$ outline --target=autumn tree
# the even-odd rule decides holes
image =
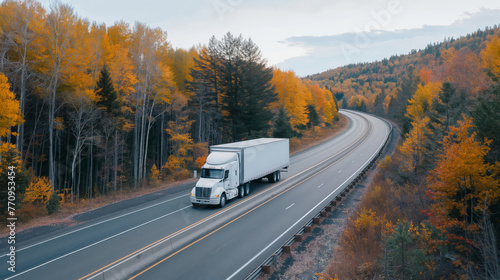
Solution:
[[[378,217],[373,210],[362,208],[349,216],[346,228],[339,239],[339,245],[335,251],[335,258],[328,269],[328,273],[331,278],[338,274],[340,279],[358,279],[370,275],[375,275],[380,268],[378,263],[382,246],[381,242],[382,234],[382,229],[385,225],[387,221],[382,217]]]
[[[183,173],[186,177],[189,173],[187,169],[192,167],[194,161],[192,156],[193,142],[190,135],[190,129],[194,120],[189,120],[189,112],[187,108],[188,100],[186,97],[181,94],[176,92],[172,97],[171,109],[173,113],[173,120],[169,121],[169,125],[166,131],[170,137],[170,140],[172,144],[172,152],[164,166],[162,167],[164,175],[168,175],[177,173]]]
[[[46,51],[42,57],[46,66],[48,103],[49,163],[49,179],[55,187],[56,183],[57,185],[55,171],[56,172],[54,155],[55,147],[55,139],[54,134],[56,113],[57,109],[56,102],[60,85],[72,75],[82,70],[86,44],[80,43],[85,41],[85,36],[87,35],[88,23],[79,18],[73,11],[69,5],[56,2],[51,5],[50,10],[46,17],[43,36],[45,40]]]
[[[134,109],[135,113],[134,120],[133,167],[133,178],[136,185],[145,178],[146,170],[146,162],[148,154],[149,137],[152,125],[155,119],[163,113],[157,111],[159,105],[164,105],[168,103],[170,94],[172,90],[172,73],[163,58],[163,53],[168,46],[166,39],[166,33],[159,28],[153,29],[141,23],[136,23],[131,36],[131,42],[130,51],[138,82],[135,84]]]
[[[10,90],[10,85],[6,76],[0,73],[0,100],[2,100],[2,105],[0,108],[0,138],[9,136],[11,133],[10,127],[18,125],[24,122],[21,112],[19,108],[19,101],[15,98],[15,94]]]
[[[428,126],[431,118],[425,116],[417,119],[411,123],[412,128],[411,128],[410,132],[406,134],[403,142],[399,149],[403,157],[403,163],[402,167],[405,172],[418,174],[421,170],[423,164],[424,159],[429,157],[426,153],[430,152],[426,148],[427,141],[430,133],[431,132]]]
[[[274,86],[278,95],[278,101],[274,103],[274,110],[279,111],[282,106],[290,118],[290,124],[295,132],[299,132],[299,128],[305,126],[309,121],[307,111],[307,105],[312,99],[311,93],[307,88],[303,81],[298,77],[297,77],[293,71],[283,71],[279,69],[274,69],[273,74],[273,78],[271,82]]]
[[[481,53],[481,58],[483,67],[487,70],[488,75],[496,82],[500,82],[500,40],[498,36],[493,36],[487,44],[485,48]]]
[[[70,110],[68,115],[71,126],[70,130],[74,141],[74,147],[72,152],[71,169],[71,203],[73,203],[75,194],[78,199],[80,195],[80,180],[77,180],[76,168],[81,162],[81,155],[82,151],[87,144],[89,144],[93,136],[92,133],[92,124],[98,116],[98,113],[94,103],[96,98],[95,93],[91,90],[84,90],[82,91],[76,91],[68,101]]]
[[[190,74],[191,69],[193,68],[195,63],[194,59],[197,55],[197,50],[193,47],[188,50],[181,49],[169,50],[169,57],[168,64],[172,71],[174,76],[173,81],[177,87],[178,91],[186,91],[186,83],[192,82],[192,78]]]
[[[22,197],[26,189],[32,180],[33,176],[32,172],[28,171],[25,167],[21,159],[20,153],[17,148],[13,144],[2,142],[0,142],[0,172],[6,176],[0,177],[0,184],[5,187],[0,188],[0,212],[0,216],[7,218],[9,189],[12,191],[12,184],[10,179],[9,172],[15,172],[15,188],[16,198],[15,205],[18,209],[22,204]]]
[[[356,110],[363,111],[367,111],[367,107],[368,99],[365,97],[361,95],[355,95],[351,97],[348,102],[348,107]]]
[[[116,98],[114,102],[117,110],[113,111],[113,119],[110,123],[115,125],[113,141],[113,168],[113,189],[116,190],[118,183],[118,175],[119,171],[123,171],[123,164],[119,164],[120,161],[124,162],[124,152],[125,139],[134,126],[133,119],[133,107],[134,101],[133,94],[135,91],[135,86],[138,82],[134,66],[129,52],[131,41],[131,31],[127,23],[120,21],[107,28],[107,35],[103,41],[104,49],[103,56],[108,69],[111,82],[116,93]]]
[[[451,83],[458,92],[463,92],[467,98],[476,99],[481,91],[485,89],[488,82],[481,68],[480,59],[476,53],[472,51],[466,46],[455,51],[454,47],[447,50],[448,54],[443,54],[444,58],[443,80]],[[470,109],[465,103],[464,109]]]
[[[484,217],[484,209],[488,210],[491,205],[497,203],[500,196],[498,173],[498,167],[485,162],[484,158],[490,149],[491,140],[485,140],[484,144],[475,139],[476,133],[469,133],[473,127],[471,118],[464,118],[458,122],[458,127],[451,127],[443,142],[443,151],[438,160],[437,166],[431,173],[429,177],[429,195],[434,202],[429,212],[432,224],[444,234],[446,242],[454,247],[460,255],[459,263],[468,277],[485,277],[483,272],[476,270],[478,266],[494,256],[479,256],[474,254],[476,245],[473,238],[480,233],[480,225]],[[477,263],[477,258],[483,259]]]
[[[22,115],[24,115],[28,90],[27,89],[30,76],[34,75],[34,71],[40,59],[39,55],[43,49],[40,35],[45,11],[40,3],[33,0],[17,1],[17,0],[3,2],[0,8],[2,21],[2,39],[4,46],[11,46],[15,54],[16,62],[12,61],[13,73],[17,73],[19,82],[17,86],[19,95],[19,107]],[[17,130],[16,144],[22,155],[24,146],[24,123],[20,123]]]

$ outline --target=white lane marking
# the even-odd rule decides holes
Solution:
[[[126,213],[122,215],[102,221],[91,225],[86,226],[82,228],[75,230],[69,232],[49,239],[40,242],[32,245],[27,246],[17,250],[17,252],[23,251],[23,250],[31,248],[45,243],[71,234],[82,230],[90,228],[94,226],[108,222],[114,220],[133,214],[165,203],[178,199],[182,197],[190,195],[190,193],[183,195],[168,200],[151,205],[131,212]],[[0,258],[7,256],[8,255],[2,255]],[[172,213],[179,211],[177,210],[173,212]]]
[[[117,263],[116,263],[101,271],[88,278],[89,280],[93,279],[102,273],[105,273],[127,261],[135,257],[140,254],[146,250],[153,248],[160,245],[185,232],[193,228],[209,221],[215,218],[220,215],[223,215],[225,212],[230,211],[238,205],[240,204],[238,203],[228,207],[227,207],[211,216],[207,219],[198,224],[193,224],[185,228],[179,232],[168,238],[156,244],[126,258]],[[259,196],[278,188],[290,180],[318,166],[340,154],[340,152],[326,159],[321,161],[310,167],[274,185],[256,194],[245,199],[240,203],[247,203],[253,199],[255,199]],[[342,151],[350,147],[354,144],[340,150]]]
[[[366,166],[368,165],[382,147],[387,140],[388,136],[387,127],[386,128],[386,136],[384,140],[378,148],[377,148],[375,153],[356,171],[348,178],[334,190],[299,219],[291,226],[287,229],[279,236],[258,253],[252,258],[226,279],[229,280],[233,278],[257,258],[261,255],[272,246],[292,229],[300,222],[312,212],[320,205],[321,205],[341,187],[353,177]]]
[[[341,173],[343,171],[341,170],[340,169],[338,173]]]
[[[294,206],[296,204],[294,203],[293,203],[284,210],[287,210]]]
[[[260,192],[255,195],[251,196],[241,202],[246,203],[258,197],[279,187],[283,184],[292,179],[318,166],[340,154],[340,153],[335,154],[328,158],[323,160],[296,174]],[[177,236],[187,231],[220,215],[223,215],[225,212],[230,211],[240,203],[238,203],[230,207],[227,207],[223,210],[218,212],[212,216],[198,224],[191,225],[185,228],[170,238],[164,240],[156,244],[151,247],[144,249],[147,250],[153,248],[171,239],[172,237]],[[143,250],[113,265],[102,271],[103,274],[108,271],[130,259],[135,257],[140,254],[145,250]],[[93,245],[89,245],[89,246],[82,248],[77,251],[67,254],[58,258],[37,266],[29,270],[33,270],[62,258],[69,255],[85,249],[90,247]],[[26,271],[5,280],[11,279],[29,271]],[[352,144],[344,148],[340,151],[343,151],[353,146]],[[106,240],[102,240],[96,243],[97,244],[108,240],[112,238],[112,236]],[[92,279],[99,275],[98,273],[88,279]],[[177,210],[178,211],[182,210],[185,208]],[[189,194],[183,195],[184,196],[190,195]],[[192,206],[188,206],[184,208],[191,207]],[[128,215],[127,213],[122,216]],[[173,212],[168,214],[173,214]],[[99,223],[106,222],[104,221]],[[115,217],[114,219],[119,217]]]
[[[324,184],[323,182],[322,184],[317,187],[317,188],[321,188]]]
[[[175,211],[156,218],[154,219],[134,227],[114,235],[94,243],[86,246],[79,249],[56,258],[39,265],[32,268],[19,273],[18,274],[11,277],[4,279],[7,280],[12,279],[26,273],[36,269],[43,266],[51,263],[86,249],[101,243],[114,238],[143,226],[151,223],[180,211],[191,207],[193,206],[189,205],[187,206],[179,209]]]

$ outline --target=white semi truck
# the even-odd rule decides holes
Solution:
[[[194,207],[201,205],[218,205],[223,208],[227,201],[237,197],[244,197],[250,193],[250,181],[257,180],[263,178],[268,178],[269,182],[273,183],[280,180],[281,176],[279,172],[289,167],[289,139],[275,138],[261,138],[257,139],[212,146],[210,148],[210,153],[205,163],[202,167],[200,178],[191,192],[191,201]]]

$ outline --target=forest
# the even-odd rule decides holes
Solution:
[[[429,44],[425,49],[371,63],[365,63],[336,68],[307,78],[327,88],[335,94],[342,108],[349,108],[372,113],[390,120],[399,128],[400,140],[393,154],[380,160],[375,174],[359,205],[350,215],[327,269],[318,279],[500,279],[500,200],[500,28],[493,26],[456,39],[448,38],[442,43]]]
[[[81,18],[69,5],[56,2],[46,9],[36,0],[7,0],[0,5],[0,134],[0,175],[15,168],[16,195],[19,218],[24,221],[38,216],[56,213],[61,205],[71,205],[124,190],[137,189],[166,182],[191,178],[194,171],[203,164],[210,145],[261,137],[288,137],[297,142],[303,136],[332,125],[338,120],[338,106],[331,91],[297,77],[294,73],[267,66],[257,45],[250,39],[228,33],[221,38],[212,37],[208,43],[187,49],[174,49],[168,40],[166,31],[137,22],[132,25],[119,20],[111,26]],[[6,215],[8,190],[2,187],[0,194],[1,216]],[[8,178],[2,175],[0,184],[6,187]]]
[[[393,154],[379,160],[377,171],[357,210],[352,212],[328,268],[319,279],[500,279],[499,250],[500,210],[500,29],[496,25],[458,38],[446,38],[442,43],[431,43],[424,49],[370,63],[353,64],[303,78],[297,77],[294,72],[268,66],[257,45],[249,38],[229,33],[189,49],[174,48],[168,40],[166,31],[138,22],[132,25],[121,20],[110,26],[81,18],[69,5],[56,2],[46,9],[36,0],[6,0],[0,6],[0,175],[15,170],[17,213],[22,221],[57,212],[59,207],[76,204],[126,190],[134,190],[165,182],[186,179],[205,161],[209,145],[261,137],[288,137],[291,144],[310,134],[332,126],[339,119],[338,108],[348,108],[367,112],[389,119],[399,128],[401,139]],[[8,189],[0,189],[0,216],[6,217]],[[7,186],[11,178],[1,175],[0,186]]]

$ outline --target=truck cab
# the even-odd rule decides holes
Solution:
[[[202,166],[201,177],[196,184],[191,193],[191,202],[195,207],[200,204],[219,205],[223,207],[226,201],[231,199],[239,195],[243,195],[238,191],[243,191],[239,188],[239,155],[235,152],[212,152],[207,158],[206,163]]]

